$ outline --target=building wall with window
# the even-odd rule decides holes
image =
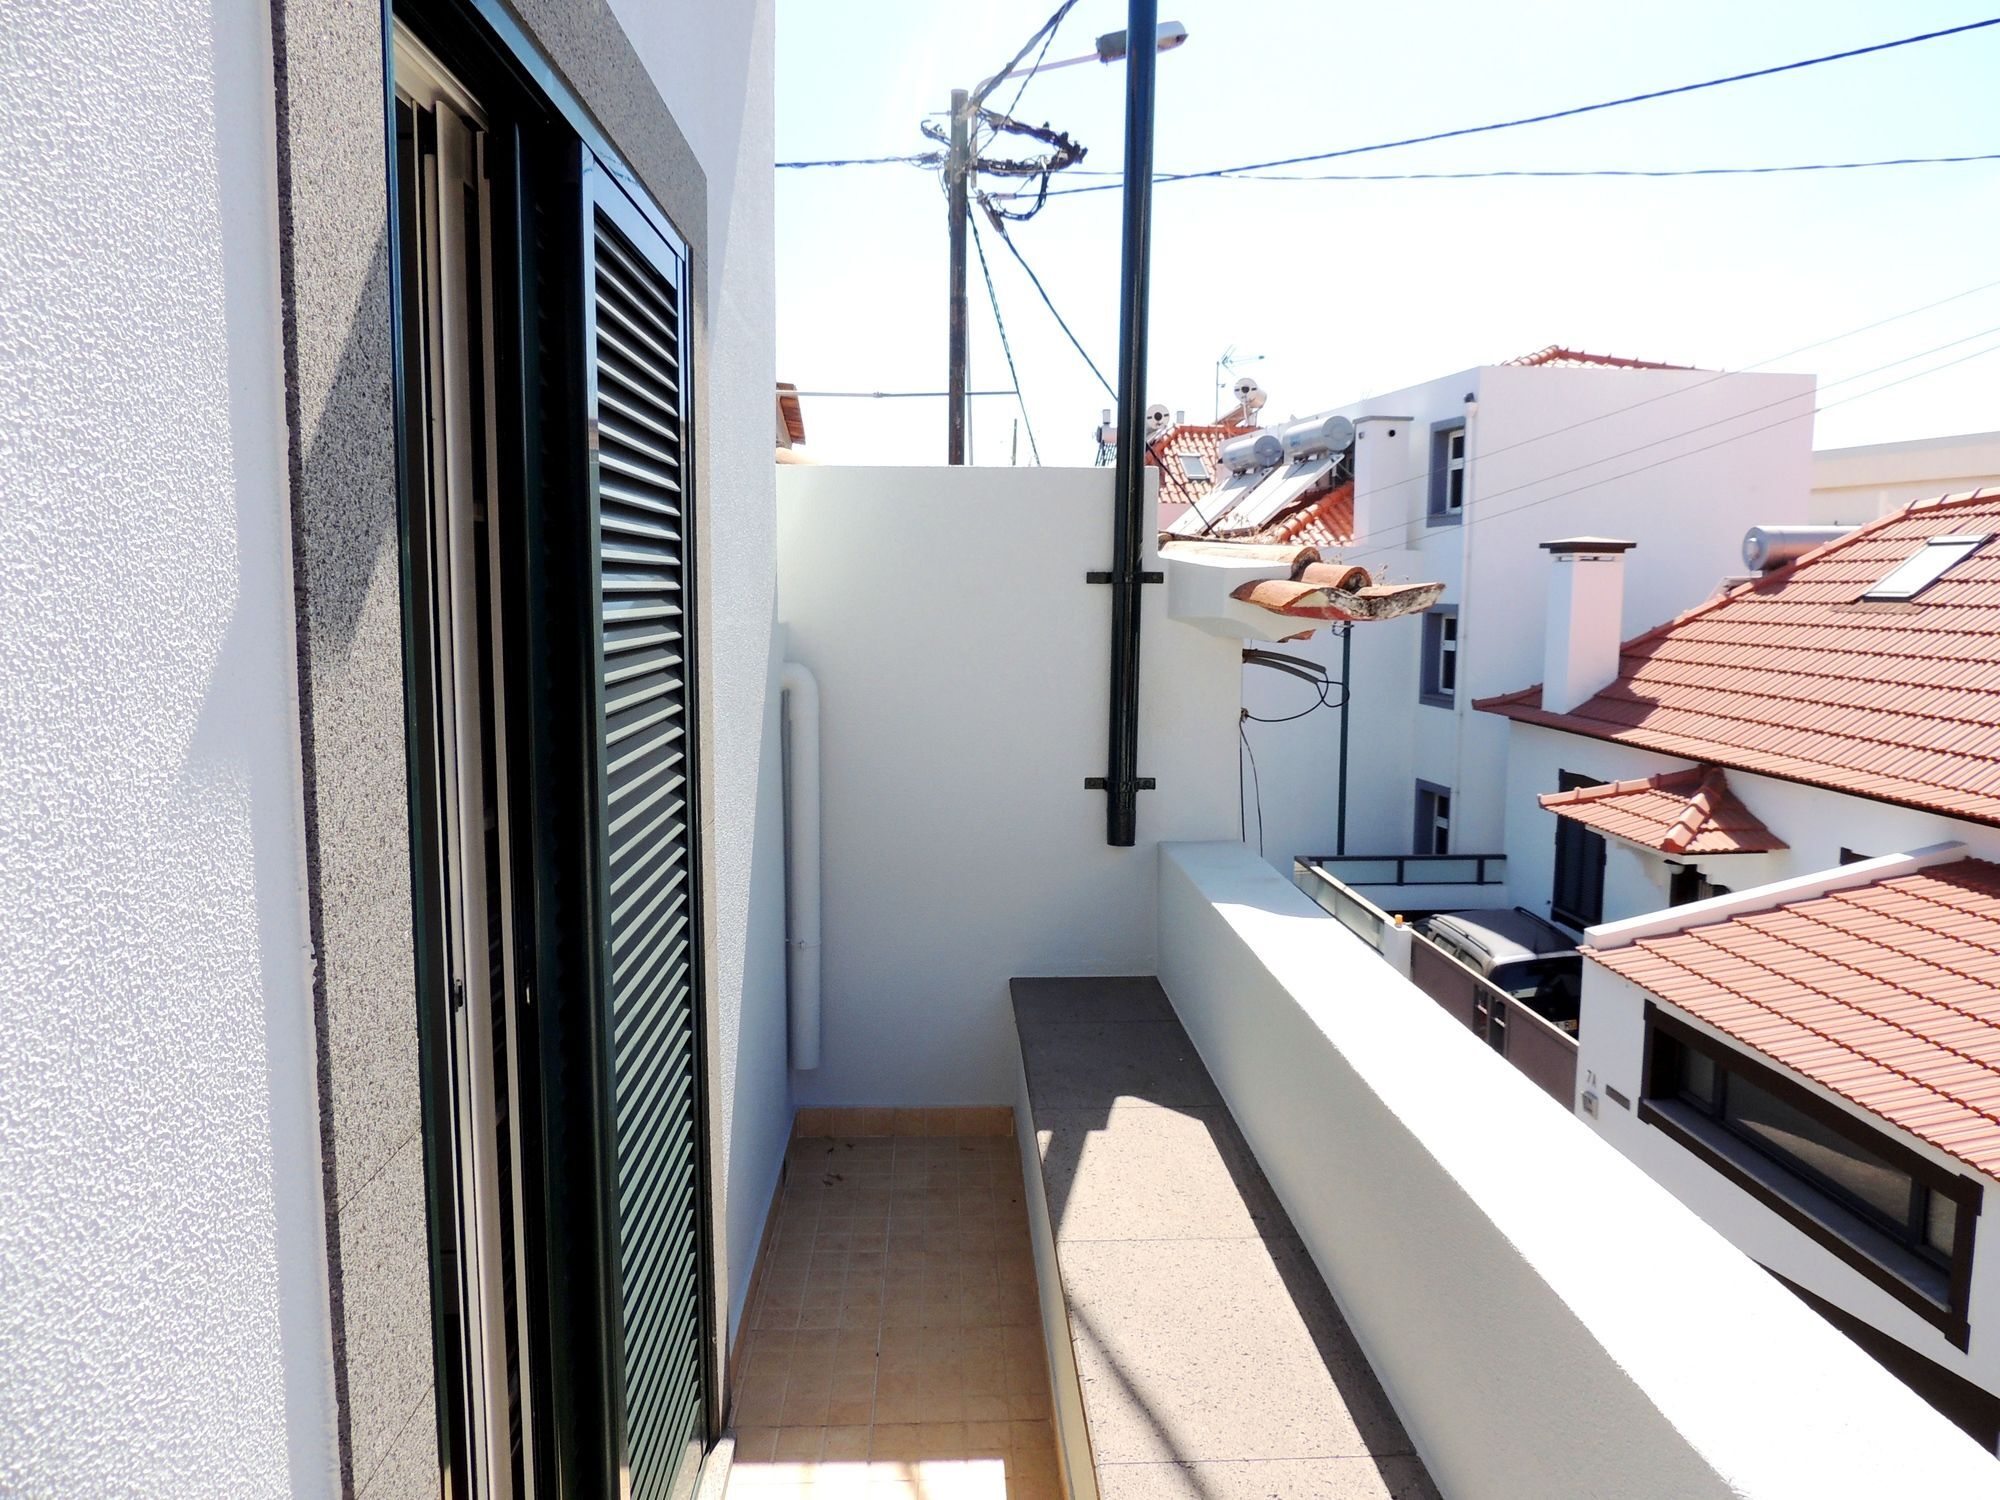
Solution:
[[[8,1333],[0,1342],[0,1487],[41,1494],[435,1495],[439,1473],[417,1092],[390,387],[381,11],[301,0],[277,9],[247,0],[184,8],[141,3],[0,16],[0,325],[0,444],[11,473],[0,584],[0,957],[11,1001],[0,1021],[0,1246]],[[773,341],[771,7],[624,6],[625,51],[596,46],[617,21],[602,3],[514,6],[581,89],[637,54],[654,82],[593,103],[612,133],[647,150],[679,126],[705,187],[696,408],[704,509],[711,934],[720,1088],[714,1120],[726,1318],[739,1312],[790,1122],[783,1028],[782,860],[775,705],[775,503],[768,429]],[[312,780],[303,767],[301,686],[313,696],[322,738]],[[350,524],[336,546],[318,528],[333,514]],[[281,255],[297,278],[289,330]]]
[[[1729,788],[1789,847],[1772,853],[1715,855],[1696,859],[1674,858],[1615,839],[1607,840],[1600,921],[1619,921],[1671,905],[1674,869],[1690,866],[1714,883],[1735,892],[1838,867],[1845,853],[1875,857],[1957,840],[1980,858],[2000,858],[2000,829],[1748,772],[1727,771]],[[1503,849],[1507,856],[1507,902],[1552,916],[1558,817],[1538,806],[1537,797],[1561,789],[1565,771],[1598,781],[1619,781],[1686,769],[1693,763],[1650,751],[1529,724],[1510,723],[1506,753],[1507,819]]]
[[[1455,705],[1430,692],[1422,619],[1366,625],[1354,633],[1347,853],[1409,852],[1417,779],[1453,789],[1453,850],[1496,853],[1506,837],[1505,724],[1471,709],[1472,699],[1516,689],[1540,678],[1548,563],[1541,541],[1572,535],[1613,536],[1638,542],[1627,561],[1621,639],[1638,633],[1709,597],[1726,575],[1740,571],[1741,536],[1750,525],[1798,523],[1807,518],[1813,376],[1506,365],[1478,367],[1337,409],[1357,422],[1355,542],[1340,555],[1391,581],[1443,581],[1443,605],[1457,610]],[[1335,851],[1338,714],[1321,711],[1289,723],[1245,725],[1262,775],[1267,858],[1288,872],[1293,855]],[[1244,704],[1255,715],[1278,718],[1311,704],[1306,685],[1254,668],[1245,671]],[[1339,637],[1326,633],[1282,647],[1339,671]],[[1464,424],[1463,480],[1453,481],[1447,436]]]
[[[1646,1007],[1653,999],[1644,989],[1596,964],[1585,963],[1579,1090],[1597,1094],[1597,1114],[1584,1120],[1755,1261],[1942,1367],[1991,1393],[2000,1394],[2000,1342],[1993,1321],[2000,1299],[2000,1252],[1994,1248],[1994,1208],[2000,1205],[2000,1184],[1805,1079],[1787,1075],[1795,1085],[1903,1151],[1912,1152],[1955,1178],[1972,1178],[1984,1189],[1987,1212],[1979,1218],[1972,1248],[1969,1344],[1961,1349],[1944,1331],[1759,1198],[1729,1179],[1665,1131],[1641,1120],[1637,1107],[1646,1094]],[[1698,1023],[1689,1023],[1699,1033],[1716,1039],[1718,1053],[1760,1061],[1760,1055]],[[1630,1103],[1621,1105],[1607,1094],[1612,1088]]]

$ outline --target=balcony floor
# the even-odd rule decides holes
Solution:
[[[1059,1494],[1050,1417],[1050,1393],[1018,1149],[1011,1134],[842,1136],[796,1139],[746,1323],[741,1383],[732,1414],[738,1444],[728,1492],[732,1500],[851,1496],[882,1500],[1052,1500]]]

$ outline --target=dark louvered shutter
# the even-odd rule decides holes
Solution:
[[[684,383],[686,259],[600,169],[585,171],[586,275],[597,619],[595,697],[598,990],[604,1046],[606,1181],[614,1408],[632,1500],[662,1500],[687,1488],[705,1441],[703,1223],[696,957],[699,935],[694,770],[687,411]]]

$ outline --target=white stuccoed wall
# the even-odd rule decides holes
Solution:
[[[276,243],[269,7],[252,0],[0,9],[0,537],[0,1184],[0,1492],[41,1495],[331,1495],[337,1486],[311,990],[306,938]]]
[[[1914,501],[2000,484],[2000,433],[1990,432],[1930,437],[1840,449],[1817,450],[1813,455],[1809,520],[1817,524],[1859,525]]]
[[[1017,1058],[1005,982],[1013,976],[1153,973],[1157,840],[1237,837],[1236,744],[1241,645],[1166,619],[1164,586],[1144,588],[1139,773],[1158,778],[1158,790],[1139,792],[1138,847],[1106,847],[1104,793],[1084,790],[1084,778],[1105,773],[1110,592],[1083,577],[1110,562],[1112,470],[796,467],[779,469],[780,606],[793,657],[817,674],[822,700],[824,1046],[822,1067],[793,1075],[800,1105],[999,1105],[1013,1102]]]
[[[720,1042],[721,1097],[711,1101],[725,1164],[722,1191],[732,1331],[739,1320],[791,1123],[784,1008],[782,793],[776,682],[776,517],[773,473],[775,358],[773,15],[771,0],[720,7],[679,0],[614,0],[613,9],[702,165],[708,188],[707,291],[706,439],[708,446],[707,534],[702,542],[709,672],[703,702],[710,748],[713,879],[708,893],[719,941],[708,994]]]
[[[1161,982],[1442,1492],[1454,1500],[1876,1500],[1889,1495],[1994,1495],[2000,1467],[1970,1439],[1547,1096],[1241,845],[1172,845],[1161,848]]]

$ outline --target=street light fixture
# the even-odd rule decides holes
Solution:
[[[965,464],[968,414],[966,388],[968,380],[967,228],[969,224],[971,180],[977,169],[969,148],[973,115],[991,91],[1006,79],[1090,62],[1109,63],[1128,59],[1128,37],[1135,29],[1143,35],[1149,28],[1155,38],[1154,54],[1171,51],[1185,43],[1189,34],[1183,24],[1172,21],[1117,30],[1097,37],[1094,52],[1053,62],[1014,68],[982,81],[975,90],[953,90],[951,97],[950,151],[945,165],[949,205],[948,434],[948,462],[953,465]]]

